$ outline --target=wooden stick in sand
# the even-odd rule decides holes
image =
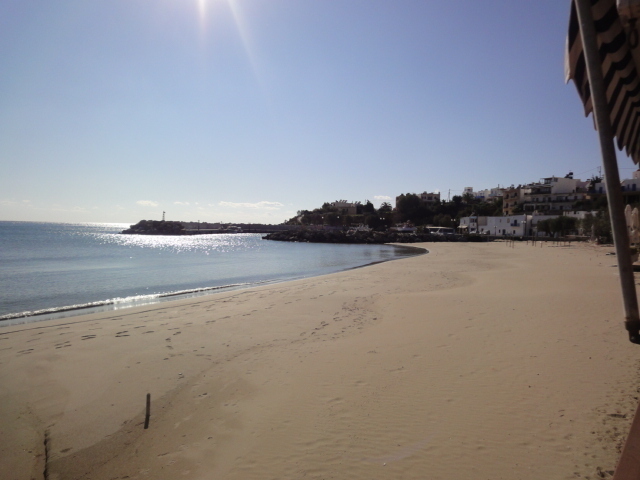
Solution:
[[[146,412],[144,425],[144,429],[148,429],[149,425],[150,415],[150,393],[148,393],[146,397]]]

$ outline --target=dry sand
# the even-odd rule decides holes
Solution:
[[[564,479],[609,477],[637,404],[640,347],[630,344],[623,327],[621,301],[613,248],[587,246],[536,246],[498,242],[485,244],[428,244],[430,254],[310,279],[132,309],[0,329],[0,476],[4,479],[201,479]],[[152,398],[150,428],[143,429],[146,393]]]

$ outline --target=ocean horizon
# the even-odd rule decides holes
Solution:
[[[116,310],[192,296],[206,295],[224,291],[321,275],[414,255],[421,253],[414,248],[385,245],[356,245],[278,242],[263,240],[261,234],[219,234],[175,236],[123,235],[121,231],[130,226],[124,223],[61,223],[0,221],[0,287],[3,293],[0,303],[0,326],[74,316],[99,311]]]

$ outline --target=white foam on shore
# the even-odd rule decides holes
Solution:
[[[133,296],[122,298],[116,298],[99,301],[52,308],[14,313],[0,316],[0,327],[49,320],[64,318],[92,313],[124,309],[157,303],[167,300],[174,300],[178,297],[186,298],[209,294],[218,291],[249,287],[273,282],[271,280],[253,283],[242,283],[211,287],[206,287],[163,293]]]

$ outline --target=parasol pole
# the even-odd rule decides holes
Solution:
[[[640,344],[640,319],[628,236],[615,149],[613,129],[610,122],[610,116],[602,70],[602,66],[597,41],[596,32],[591,9],[591,0],[574,0],[579,24],[587,73],[590,87],[594,118],[600,143],[608,202],[608,206],[617,260],[623,299],[625,318],[625,326],[629,334],[629,340],[633,343]]]
[[[574,0],[577,15],[580,26],[580,32],[590,88],[594,119],[596,124],[600,142],[608,201],[608,205],[622,291],[625,316],[625,325],[631,342],[640,344],[640,320],[638,314],[638,306],[630,252],[629,238],[627,233],[617,161],[613,140],[613,133],[603,77],[590,0]],[[640,402],[638,407],[614,474],[613,480],[636,480],[640,478],[640,458],[638,454],[640,450]]]

